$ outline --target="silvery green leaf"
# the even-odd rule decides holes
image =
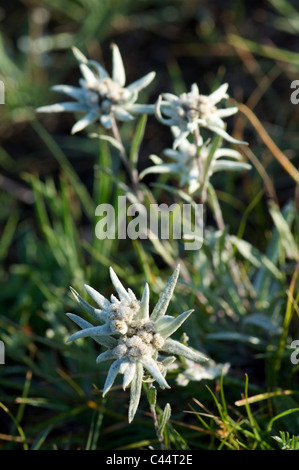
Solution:
[[[96,70],[101,81],[102,80],[106,78],[110,76],[109,75],[105,68],[103,67],[97,62],[93,60],[88,60],[88,64],[94,67]]]
[[[177,119],[177,114],[176,110],[169,106],[169,103],[163,102],[162,102],[161,106],[161,110],[164,116],[168,117],[169,118],[173,118]]]
[[[111,299],[111,303],[118,304],[120,304],[120,300],[118,299],[117,298],[114,294],[111,294],[110,299]]]
[[[94,326],[77,332],[72,335],[68,338],[67,343],[77,339],[79,338],[95,336],[100,335],[100,336],[105,335],[110,335],[114,332],[113,331],[110,324],[103,324],[105,325],[98,326]]]
[[[247,324],[252,325],[259,327],[263,329],[267,332],[274,334],[280,334],[281,332],[281,328],[278,324],[273,322],[269,317],[263,314],[258,313],[254,313],[249,315],[244,319],[243,323],[247,325]]]
[[[63,103],[58,103],[51,105],[39,107],[36,111],[42,113],[63,112],[75,112],[88,111],[88,107],[86,104],[74,102],[61,102]]]
[[[148,388],[147,392],[147,396],[150,407],[151,407],[155,408],[157,403],[157,392],[156,388],[152,385]]]
[[[236,171],[249,170],[252,168],[250,164],[240,162],[236,162],[228,160],[218,160],[213,164],[212,171],[213,173],[221,171]]]
[[[169,102],[173,102],[178,100],[178,97],[175,95],[171,93],[163,93],[162,95],[163,99],[164,99]]]
[[[154,114],[155,110],[155,109],[154,105],[150,105],[142,104],[131,103],[126,106],[126,109],[134,114]]]
[[[167,403],[163,411],[163,413],[160,426],[159,427],[159,434],[162,435],[164,431],[165,427],[169,420],[171,416],[171,408],[169,403]]]
[[[134,378],[134,377],[136,373],[136,369],[137,367],[135,362],[131,362],[133,363],[129,363],[124,373],[123,382],[123,390],[125,390],[130,384]]]
[[[162,102],[162,97],[163,96],[159,95],[155,107],[155,113],[158,120],[162,123],[166,125],[171,126],[176,124],[176,119],[166,119],[162,117],[161,111],[163,100]]]
[[[115,43],[112,46],[112,79],[121,86],[123,87],[125,85],[126,79],[125,71],[121,55],[118,47]]]
[[[137,315],[136,314],[136,318],[148,321],[149,319],[149,299],[150,293],[148,283],[146,283],[144,289],[142,296],[140,305],[140,309]]]
[[[241,333],[232,331],[223,331],[225,332],[220,332],[212,333],[208,334],[206,338],[215,340],[232,341],[236,341],[244,343],[248,343],[252,345],[265,345],[265,342],[263,340],[256,336]]]
[[[131,384],[130,393],[130,400],[128,418],[129,423],[131,423],[134,418],[135,415],[139,404],[142,386],[143,376],[143,368],[142,364],[138,362],[136,365],[136,372]]]
[[[156,321],[160,318],[165,314],[174,291],[178,278],[180,270],[180,265],[178,265],[168,281],[166,286],[163,291],[150,317],[150,320],[155,321]]]
[[[290,228],[291,224],[284,216],[279,209],[274,203],[269,203],[269,210],[270,214],[279,234],[281,242],[284,248],[286,255],[289,259],[293,259],[298,261],[299,255],[299,251],[298,244],[295,239]]]
[[[185,312],[184,312],[177,317],[175,319],[174,317],[165,315],[156,321],[157,328],[157,332],[163,336],[163,338],[166,338],[170,336],[181,326],[194,310],[192,309]]]
[[[242,158],[242,157],[241,153],[236,150],[227,148],[219,148],[215,150],[214,158],[217,159],[223,157],[229,157],[236,160],[241,160]]]
[[[229,236],[230,239],[237,249],[242,256],[249,261],[258,268],[262,267],[267,269],[274,277],[278,279],[282,279],[283,274],[281,272],[269,258],[258,250],[258,249],[254,247],[248,242],[244,240],[238,238],[234,236]]]
[[[78,315],[70,313],[65,314],[79,326],[83,329],[93,327],[93,325],[87,321],[78,316]]]
[[[174,356],[169,356],[167,357],[162,360],[161,361],[165,368],[165,373],[167,368],[167,367],[173,363],[174,361],[175,363],[176,357]]]
[[[172,149],[165,149],[163,153],[168,157],[177,161],[180,161],[182,157],[180,151]],[[180,147],[181,149],[181,146]]]
[[[200,94],[199,93],[199,89],[197,83],[193,83],[191,86],[191,92],[196,95]]]
[[[226,92],[228,88],[228,83],[224,83],[217,89],[212,93],[209,96],[209,100],[212,104],[216,104],[217,103],[223,99],[228,97],[228,96]]]
[[[121,359],[117,359],[117,360],[113,362],[109,369],[106,380],[104,386],[102,394],[103,398],[105,396],[112,386],[118,373],[119,372],[122,361]]]
[[[116,359],[117,357],[115,353],[115,349],[108,349],[108,350],[103,352],[96,358],[96,362],[99,363],[108,360]]]
[[[71,97],[80,101],[86,96],[86,91],[80,87],[76,87],[68,85],[56,85],[51,87],[51,90],[61,93],[63,93]]]
[[[136,296],[133,291],[129,288],[128,287],[127,291],[129,295],[132,300],[136,300]]]
[[[123,145],[118,141],[114,138],[110,136],[106,135],[102,134],[104,135],[94,133],[90,133],[92,134],[89,134],[89,137],[95,138],[99,138],[101,140],[109,142],[110,144],[118,150],[121,151],[123,151]]]
[[[174,354],[182,356],[195,362],[200,362],[208,360],[208,357],[196,350],[190,348],[175,340],[168,338],[165,342],[163,348],[162,346],[161,351],[163,351]]]
[[[102,114],[100,117],[100,121],[103,126],[107,129],[111,129],[112,127],[112,123],[111,116],[106,114]]]
[[[141,361],[143,365],[152,376],[160,385],[162,387],[166,388],[170,388],[162,374],[157,364],[154,359],[150,357],[145,357],[147,358],[141,358]]]
[[[80,64],[80,62],[83,63],[87,64],[88,60],[84,55],[77,47],[73,46],[72,49],[72,51],[74,55]]]
[[[227,133],[223,128],[215,126],[211,124],[209,124],[208,128],[212,131],[224,138],[226,140],[235,144],[239,144],[248,145],[248,143],[244,141],[240,141],[234,138]]]
[[[110,277],[113,284],[120,298],[121,299],[125,299],[129,301],[131,300],[131,297],[123,286],[118,277],[114,271],[112,267],[110,267]]]
[[[110,302],[101,294],[93,288],[85,284],[84,286],[87,292],[98,305],[101,309],[105,310],[110,308]]]
[[[93,307],[88,303],[71,287],[70,286],[70,291],[71,291],[76,300],[84,310],[92,316],[92,317],[101,322],[104,322],[106,319],[105,315],[98,309],[96,309]]]
[[[80,69],[85,81],[86,81],[87,88],[95,88],[97,85],[97,79],[92,71],[89,66],[85,63],[80,63]]]
[[[74,134],[82,130],[97,120],[99,116],[99,114],[97,110],[92,108],[87,115],[86,115],[81,119],[73,126],[71,130],[71,134]]]
[[[126,358],[122,358],[119,369],[119,373],[121,374],[125,374],[126,371],[130,363],[128,359]]]
[[[141,78],[135,81],[126,87],[127,90],[137,92],[141,91],[142,89],[146,87],[152,82],[155,77],[156,73],[153,71],[152,71]]]
[[[173,172],[177,171],[181,168],[178,164],[174,164],[170,163],[169,164],[165,163],[166,164],[162,164],[155,166],[154,166],[147,168],[140,173],[139,177],[142,179],[147,175],[150,174],[161,174]]]
[[[118,341],[114,338],[110,336],[104,335],[106,336],[96,335],[91,335],[92,339],[99,344],[108,348],[112,348],[116,346]],[[67,313],[67,316],[79,326],[83,329],[91,328],[94,326],[93,325],[80,317],[76,315],[71,313]]]
[[[134,117],[127,111],[119,106],[117,107],[116,107],[114,112],[117,119],[121,120],[122,121],[129,121],[134,120]]]
[[[162,164],[163,162],[162,158],[161,158],[157,156],[152,154],[152,155],[149,156],[150,160],[156,165]]]
[[[232,115],[237,113],[238,112],[238,108],[236,107],[231,107],[227,108],[219,109],[217,112],[218,117],[222,118],[224,117],[228,117]]]
[[[186,131],[184,130],[174,139],[173,144],[173,149],[176,149],[181,143],[184,139],[186,139],[190,132],[189,130]]]

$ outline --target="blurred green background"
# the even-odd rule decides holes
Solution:
[[[107,295],[112,292],[107,274],[109,264],[115,265],[119,275],[139,293],[146,277],[157,280],[153,295],[155,299],[171,270],[160,275],[153,261],[165,267],[158,255],[149,256],[139,246],[124,250],[116,243],[99,243],[93,236],[94,205],[113,197],[109,176],[99,171],[100,166],[110,166],[116,174],[119,170],[119,163],[104,145],[82,133],[73,137],[69,133],[75,117],[71,114],[35,115],[35,107],[58,102],[61,98],[49,88],[60,83],[76,85],[80,74],[70,48],[74,44],[87,56],[100,62],[111,71],[110,43],[117,42],[124,61],[129,83],[155,69],[157,78],[141,98],[154,103],[159,93],[166,91],[178,93],[188,90],[193,82],[198,83],[201,93],[208,94],[223,82],[228,81],[230,96],[253,111],[263,127],[296,168],[298,163],[299,133],[299,107],[290,103],[291,82],[299,78],[299,12],[297,3],[283,0],[251,1],[71,0],[2,0],[0,8],[0,79],[5,83],[5,104],[0,106],[0,280],[0,338],[6,345],[6,365],[0,367],[0,401],[6,405],[14,418],[0,409],[0,443],[4,449],[24,446],[17,426],[23,426],[29,445],[38,448],[96,448],[141,447],[155,441],[150,420],[144,417],[129,427],[131,435],[126,434],[126,394],[120,391],[108,407],[102,402],[97,389],[103,382],[105,371],[96,366],[94,347],[86,341],[78,346],[66,346],[64,341],[71,329],[65,313],[76,309],[68,291],[69,284],[81,292],[85,281]],[[228,121],[231,132],[250,143],[243,156],[252,163],[253,170],[245,174],[216,175],[214,183],[226,223],[232,234],[237,234],[246,213],[243,237],[263,253],[271,238],[273,222],[268,209],[269,199],[283,209],[292,201],[291,220],[299,206],[294,179],[284,169],[242,112]],[[151,152],[159,155],[171,142],[169,131],[150,116],[140,153],[139,170],[148,166]],[[232,401],[239,398],[244,382],[244,367],[254,371],[256,393],[266,389],[267,375],[261,367],[264,351],[254,359],[242,349],[242,364],[235,364],[241,371],[232,379],[230,391]],[[181,441],[173,431],[172,438],[178,447],[189,438],[192,447],[207,447],[206,441],[198,439],[202,431],[187,427],[195,422],[178,411],[177,420],[184,436]],[[173,398],[174,410],[201,391],[201,402],[209,395],[201,384],[191,384],[191,390],[181,388]],[[219,361],[231,360],[235,350],[218,346],[211,350]],[[207,319],[211,311],[199,304],[205,332],[214,332]],[[291,255],[290,266],[284,262],[287,289],[295,265]],[[135,128],[128,126],[125,137],[130,141]],[[293,378],[294,370],[280,386],[286,387]],[[186,301],[183,294],[177,301],[183,309]],[[199,332],[197,339],[201,346],[204,334]],[[298,331],[296,320],[292,326],[295,335]],[[285,254],[280,251],[277,258],[284,259]]]

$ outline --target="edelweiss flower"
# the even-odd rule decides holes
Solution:
[[[108,129],[112,127],[112,116],[122,121],[126,121],[134,119],[131,113],[153,113],[155,108],[151,105],[141,105],[135,103],[138,97],[138,93],[144,88],[149,85],[155,76],[155,72],[151,72],[128,86],[125,87],[126,77],[123,62],[117,45],[113,44],[112,49],[112,78],[98,62],[92,60],[88,60],[77,48],[73,47],[73,52],[79,63],[83,77],[79,81],[80,87],[76,87],[67,85],[57,85],[51,88],[55,91],[61,92],[77,100],[77,102],[73,101],[69,101],[38,108],[37,111],[46,113],[59,112],[84,112],[88,113],[72,127],[71,133],[73,134],[82,130],[90,124],[99,119],[102,125]]]
[[[155,165],[146,169],[140,173],[140,180],[146,175],[152,173],[170,173],[178,175],[180,179],[179,183],[182,188],[187,185],[189,194],[194,193],[200,186],[200,169],[207,174],[208,179],[216,172],[222,171],[247,170],[252,167],[248,164],[240,161],[243,157],[238,151],[227,148],[220,148],[214,149],[213,142],[208,144],[203,144],[201,139],[201,146],[197,148],[195,144],[190,143],[186,138],[181,138],[177,150],[171,149],[165,149],[164,154],[175,162],[166,164],[159,156],[152,155],[151,158]],[[222,157],[228,157],[233,160],[222,159]],[[179,132],[174,129],[175,136]]]
[[[224,99],[228,98],[227,90],[228,83],[221,85],[218,89],[208,96],[200,94],[197,84],[194,83],[191,87],[191,91],[177,96],[170,93],[164,93],[160,95],[156,104],[156,116],[159,121],[169,126],[178,128],[180,131],[174,142],[173,148],[176,148],[182,139],[186,138],[190,133],[194,133],[197,128],[204,127],[221,136],[228,141],[235,143],[246,143],[237,140],[230,136],[225,130],[225,125],[223,118],[233,115],[238,111],[237,107],[218,109],[215,105]]]
[[[230,365],[229,363],[222,364],[218,364],[211,360],[209,360],[205,365],[198,364],[194,362],[187,359],[186,362],[186,368],[183,372],[178,374],[176,381],[177,384],[181,386],[187,386],[191,380],[197,382],[201,380],[212,380],[222,375],[226,375],[229,371]]]
[[[71,313],[67,314],[82,330],[72,335],[67,342],[84,337],[90,337],[108,349],[97,357],[97,363],[107,360],[113,360],[104,385],[103,396],[110,390],[118,373],[123,374],[123,389],[131,385],[129,413],[129,423],[133,420],[139,403],[142,385],[143,381],[157,381],[162,388],[170,388],[165,378],[167,367],[176,358],[160,356],[160,353],[168,353],[183,356],[193,361],[199,362],[207,359],[203,354],[184,345],[170,337],[182,324],[194,310],[186,311],[174,318],[165,314],[173,293],[179,274],[179,265],[170,278],[155,307],[150,315],[149,308],[149,287],[146,283],[140,302],[130,289],[126,290],[121,283],[112,268],[110,268],[110,276],[119,298],[112,295],[111,302],[89,286],[84,287],[100,308],[94,308],[86,302],[72,289],[76,299],[82,307],[98,321],[103,324],[94,326],[78,316]],[[150,377],[145,376],[145,370]]]

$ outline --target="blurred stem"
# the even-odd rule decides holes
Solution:
[[[233,246],[230,240],[226,238],[226,247],[230,256],[229,264],[231,272],[231,274],[237,289],[239,296],[245,300],[246,292],[243,286],[241,273],[238,265],[235,258]],[[225,229],[225,225],[220,205],[215,191],[210,183],[208,189],[209,193],[211,206],[215,219],[218,228],[222,233]]]
[[[150,408],[151,414],[153,419],[155,431],[161,447],[161,451],[166,449],[163,433],[160,432],[160,428],[158,420],[156,404],[156,399],[157,395],[156,388],[152,385],[154,384],[150,383],[147,388],[147,396]]]
[[[111,116],[112,128],[112,132],[113,136],[117,141],[120,145],[119,151],[120,153],[120,157],[128,175],[130,179],[131,186],[133,191],[140,201],[143,201],[143,195],[139,188],[139,181],[138,174],[136,169],[132,168],[124,146],[122,140],[117,123],[116,122],[115,118],[112,114]]]
[[[205,204],[207,200],[207,190],[204,179],[204,171],[202,159],[201,159],[199,154],[200,142],[201,142],[199,130],[197,127],[194,132],[194,139],[196,147],[196,156],[195,156],[197,167],[198,165],[198,169],[200,184],[200,203]]]
[[[291,280],[290,286],[287,292],[288,297],[285,315],[283,323],[283,327],[281,336],[279,340],[274,361],[274,369],[272,377],[272,386],[276,385],[277,380],[281,365],[283,355],[292,318],[293,318],[293,314],[295,310],[294,293],[295,288],[297,279],[299,274],[299,263],[298,263],[295,270]]]

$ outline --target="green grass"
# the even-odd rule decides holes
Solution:
[[[6,363],[0,367],[0,444],[2,449],[137,449],[160,448],[162,443],[166,449],[228,449],[232,450],[287,449],[298,447],[298,366],[290,362],[292,339],[298,339],[298,267],[299,221],[295,181],[272,150],[244,114],[239,113],[232,123],[235,135],[244,135],[250,144],[252,170],[245,174],[216,175],[207,213],[208,232],[202,248],[195,252],[184,251],[180,242],[137,240],[98,240],[95,235],[95,206],[104,202],[115,204],[129,184],[116,151],[109,143],[86,135],[69,136],[73,116],[36,117],[34,108],[54,101],[56,97],[48,89],[55,83],[75,83],[75,64],[68,49],[73,43],[98,60],[104,56],[109,65],[109,44],[114,41],[119,44],[131,79],[157,67],[159,91],[183,91],[195,80],[206,93],[226,79],[230,84],[230,94],[245,104],[255,103],[252,109],[279,150],[297,167],[298,113],[289,100],[289,83],[298,76],[298,55],[290,40],[292,32],[298,29],[291,2],[271,2],[262,8],[268,30],[261,34],[258,13],[253,6],[246,15],[245,2],[227,2],[226,18],[220,1],[197,9],[197,2],[116,1],[112,2],[43,1],[20,7],[15,17],[9,11],[0,37],[1,61],[0,79],[6,83],[6,103],[1,109],[0,188],[1,207],[0,222],[0,339],[5,343]],[[145,281],[150,285],[153,306],[178,260],[183,268],[170,308],[172,314],[195,308],[185,327],[190,345],[202,350],[218,363],[230,363],[229,373],[213,380],[191,381],[185,388],[176,383],[177,372],[169,371],[170,394],[164,389],[148,399],[149,389],[144,389],[139,409],[132,424],[127,423],[128,394],[117,384],[105,398],[100,397],[108,366],[94,363],[100,350],[87,339],[66,345],[65,340],[75,329],[64,313],[83,314],[71,297],[69,285],[87,300],[82,284],[88,283],[107,297],[113,292],[107,272],[111,265],[124,284],[140,295]],[[122,132],[132,167],[141,169],[149,165],[148,154],[161,152],[169,143],[168,129],[162,129],[150,118],[142,118],[123,127]],[[173,183],[172,190],[165,190],[166,180],[145,180],[142,188],[145,204],[158,201],[183,203],[185,195]],[[16,46],[22,34],[36,41],[38,52],[25,53]],[[51,21],[39,24],[33,19],[36,6],[45,8]],[[217,216],[225,221],[224,229],[217,229]],[[178,372],[184,372],[187,363],[180,359]],[[267,33],[273,40],[271,46],[266,44]],[[185,339],[181,330],[177,338]]]

